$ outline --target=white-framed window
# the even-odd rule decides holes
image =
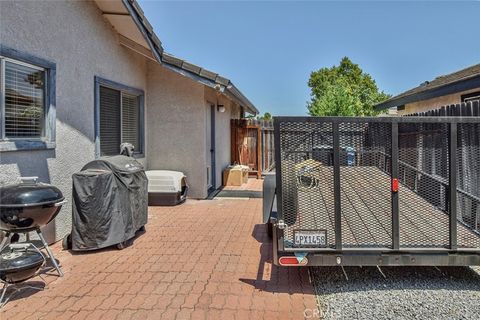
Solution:
[[[37,139],[40,140],[46,138],[46,122],[47,80],[45,68],[6,57],[0,56],[0,89],[1,93],[0,110],[0,125],[1,129],[0,136],[0,140],[4,141],[13,140]]]
[[[96,128],[97,146],[97,156],[107,156],[118,155],[120,151],[120,145],[125,142],[130,143],[135,147],[135,154],[138,158],[143,156],[144,147],[143,142],[144,138],[143,131],[143,106],[144,94],[142,90],[132,88],[107,80],[96,77],[96,88],[97,96],[96,100],[97,116]]]
[[[479,91],[468,94],[465,94],[461,96],[461,100],[466,103],[468,102],[472,102],[476,100],[480,100],[480,91]]]
[[[34,55],[1,44],[0,49],[0,152],[5,152],[25,150],[55,149],[56,143],[56,63]]]

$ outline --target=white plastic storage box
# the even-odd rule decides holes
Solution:
[[[186,181],[186,177],[182,172],[163,170],[148,170],[146,173],[148,180],[148,206],[173,206],[181,203],[185,201],[187,196],[188,186]]]

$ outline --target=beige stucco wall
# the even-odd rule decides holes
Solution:
[[[151,170],[157,169],[181,171],[185,173],[190,187],[189,196],[195,198],[205,198],[207,194],[206,157],[205,149],[206,143],[206,102],[204,96],[204,86],[197,83],[186,77],[177,74],[155,63],[148,62],[148,81],[149,103],[146,109],[147,127],[147,168]]]
[[[240,117],[240,107],[211,88],[197,83],[188,78],[175,73],[153,62],[148,62],[148,81],[149,103],[146,109],[147,127],[147,169],[152,170],[159,169],[181,171],[186,174],[190,186],[189,197],[202,199],[207,197],[207,166],[209,165],[207,157],[207,119],[210,115],[210,105],[225,105],[225,112],[219,112],[215,107],[215,135],[216,189],[222,186],[222,170],[231,163],[230,144],[230,119]]]
[[[207,102],[219,105],[223,105],[225,108],[225,112],[219,112],[216,109],[215,116],[215,147],[216,177],[216,188],[222,187],[222,174],[224,169],[231,164],[231,138],[230,119],[235,119],[240,117],[240,108],[234,103],[223,95],[216,92],[211,88],[205,86],[205,98]]]
[[[56,220],[47,227],[46,234],[49,241],[61,239],[71,229],[71,175],[95,157],[94,138],[94,75],[141,89],[146,89],[146,63],[144,58],[119,45],[116,34],[109,23],[104,20],[99,10],[93,2],[77,1],[64,2],[50,1],[0,1],[0,43],[12,48],[55,62],[57,70],[56,85],[56,105],[57,109],[56,132],[56,150],[1,152],[0,157],[0,184],[12,183],[20,176],[39,176],[41,181],[52,183],[60,188],[69,202],[61,211]],[[146,105],[148,105],[148,95],[146,95]]]
[[[223,170],[230,162],[230,119],[239,117],[241,108],[224,96],[188,78],[175,73],[119,45],[116,32],[104,18],[95,4],[87,1],[38,2],[30,1],[6,2],[0,1],[0,44],[56,63],[56,149],[46,150],[0,152],[0,185],[14,182],[21,176],[39,176],[40,181],[50,183],[60,188],[69,202],[62,210],[55,220],[46,227],[44,232],[49,243],[61,239],[71,229],[71,176],[95,157],[94,130],[94,77],[99,76],[106,79],[144,90],[145,94],[145,158],[139,160],[148,169],[167,169],[186,172],[191,189],[188,196],[195,198],[207,197],[206,154],[206,119],[208,103],[223,104],[227,110],[223,113],[216,111],[216,187],[221,187]]]
[[[416,102],[405,105],[405,110],[398,110],[398,115],[412,114],[413,113],[423,112],[439,108],[440,107],[455,104],[461,103],[461,96],[469,93],[476,92],[480,90],[480,88],[475,88],[477,89],[470,90],[448,95],[438,97],[426,100]]]

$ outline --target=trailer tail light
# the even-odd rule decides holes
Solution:
[[[399,189],[399,182],[397,178],[393,178],[392,181],[392,192],[393,192],[397,193]]]
[[[284,256],[279,258],[279,264],[283,266],[302,266],[307,264],[308,263],[308,259],[306,257],[304,258],[300,261],[294,256]]]

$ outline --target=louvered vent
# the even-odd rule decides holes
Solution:
[[[121,133],[120,120],[121,116],[120,99],[120,91],[100,86],[100,142],[101,156],[117,155],[119,153]]]

